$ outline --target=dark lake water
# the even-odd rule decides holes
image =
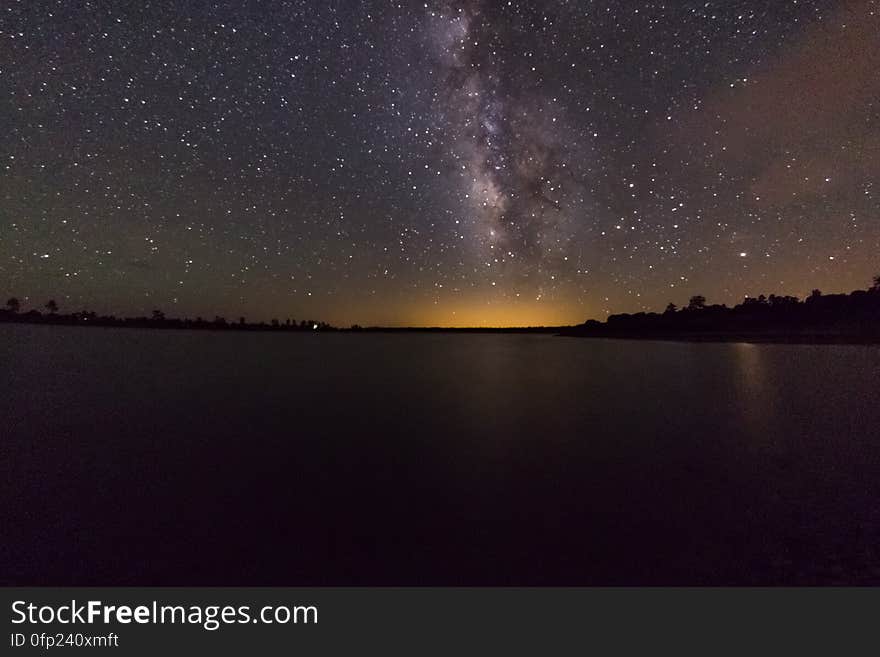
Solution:
[[[701,344],[574,339],[539,335],[361,334],[244,334],[9,325],[0,327],[0,571],[3,584],[779,584],[880,583],[880,347]]]

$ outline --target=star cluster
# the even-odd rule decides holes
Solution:
[[[880,8],[873,0],[784,0],[779,2],[469,1],[376,2],[11,0],[0,11],[0,274],[12,294],[37,307],[54,297],[63,309],[136,314],[159,308],[174,316],[314,317],[338,324],[526,325],[574,323],[615,312],[655,310],[698,293],[727,304],[764,291],[802,296],[815,286],[835,292],[865,286],[880,264]]]

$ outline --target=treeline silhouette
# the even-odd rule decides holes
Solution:
[[[356,324],[344,330],[316,320],[273,319],[269,322],[249,323],[243,316],[232,322],[218,315],[212,319],[167,318],[158,308],[149,316],[131,317],[101,316],[86,310],[65,314],[60,313],[58,304],[52,299],[43,305],[44,313],[34,308],[23,313],[20,301],[12,296],[0,310],[0,322],[92,326],[131,327],[174,329],[299,332],[329,331],[390,332],[554,333],[571,336],[714,340],[743,339],[761,341],[848,342],[880,342],[880,274],[869,289],[854,291],[848,294],[824,294],[815,289],[804,301],[792,296],[763,295],[745,298],[743,302],[731,308],[723,304],[708,304],[704,295],[691,296],[687,307],[679,308],[671,302],[662,313],[650,312],[612,315],[604,322],[593,320],[571,327],[450,328],[436,327],[362,327]]]
[[[325,322],[310,320],[274,319],[269,322],[247,322],[244,316],[230,322],[224,317],[216,316],[212,319],[197,318],[169,318],[160,310],[153,310],[150,316],[126,317],[117,317],[113,315],[99,315],[95,312],[86,310],[64,314],[59,313],[59,305],[53,300],[49,300],[43,307],[46,312],[33,309],[23,312],[20,302],[15,296],[6,301],[5,307],[0,308],[0,322],[9,322],[62,325],[153,328],[170,329],[258,331],[298,332],[333,331],[338,329]]]
[[[610,315],[605,323],[591,320],[562,332],[568,335],[578,335],[590,337],[623,337],[707,339],[734,339],[738,337],[782,341],[803,339],[813,341],[880,341],[880,274],[869,289],[853,291],[849,294],[823,294],[817,288],[804,301],[792,296],[763,295],[755,298],[748,297],[741,303],[731,308],[723,304],[708,305],[704,296],[692,296],[687,306],[680,309],[670,302],[663,313],[649,312]]]

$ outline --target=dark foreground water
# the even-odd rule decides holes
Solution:
[[[880,348],[873,346],[803,346],[605,341],[526,335],[275,335],[3,325],[0,329],[0,584],[505,584],[880,583]]]

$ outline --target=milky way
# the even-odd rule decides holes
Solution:
[[[448,154],[452,162],[453,183],[458,185],[461,204],[455,209],[470,227],[472,237],[487,267],[494,267],[486,276],[500,277],[525,290],[553,289],[556,277],[569,269],[565,265],[579,236],[577,226],[590,224],[581,183],[585,171],[578,165],[587,152],[579,145],[577,133],[568,128],[564,109],[555,98],[544,98],[540,92],[517,87],[515,72],[508,71],[502,52],[516,37],[505,12],[491,11],[486,3],[468,3],[464,5],[446,5],[441,11],[431,12],[429,30],[433,31],[436,58],[440,65],[436,115],[452,141]]]
[[[830,292],[864,287],[879,268],[880,17],[874,0],[775,2],[548,2],[480,1],[376,2],[19,0],[0,7],[0,291],[39,308],[51,297],[63,308],[131,314],[160,308],[170,315],[316,318],[340,324],[560,324],[682,303],[695,293],[726,304],[759,292],[802,295],[817,287]]]

